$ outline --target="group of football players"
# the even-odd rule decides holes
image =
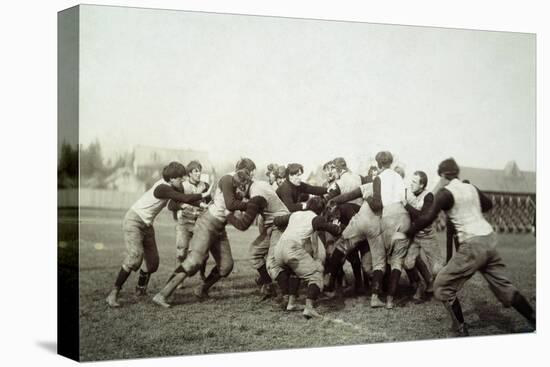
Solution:
[[[232,271],[233,259],[226,229],[227,223],[243,232],[256,222],[259,229],[258,236],[249,244],[249,256],[252,267],[257,271],[256,282],[263,298],[275,300],[286,311],[302,310],[306,318],[321,317],[316,306],[320,297],[328,298],[370,294],[370,307],[394,309],[398,294],[398,285],[404,271],[412,288],[413,302],[421,302],[432,295],[443,303],[451,318],[455,335],[468,335],[457,293],[477,270],[484,276],[493,292],[505,307],[512,306],[535,327],[535,312],[529,303],[504,275],[504,265],[496,249],[496,235],[482,213],[492,208],[492,202],[474,186],[459,179],[459,167],[452,158],[442,161],[437,169],[440,179],[435,188],[428,192],[428,177],[424,171],[416,171],[412,174],[410,186],[406,189],[403,169],[395,165],[391,152],[381,151],[375,157],[376,163],[365,176],[351,172],[344,158],[338,157],[322,165],[326,181],[320,186],[311,185],[303,181],[304,167],[297,163],[284,165],[270,164],[267,168],[267,181],[255,179],[256,165],[250,158],[242,158],[236,163],[234,172],[224,175],[212,187],[201,180],[202,167],[199,161],[191,161],[186,167],[175,161],[165,167],[161,177],[128,211],[122,223],[127,253],[107,300],[109,307],[120,307],[119,292],[132,271],[140,271],[136,291],[138,295],[145,295],[150,275],[158,269],[159,259],[153,226],[154,219],[166,205],[173,212],[176,223],[176,267],[165,285],[153,298],[153,302],[163,307],[171,307],[168,298],[188,278],[200,272],[202,280],[194,293],[199,298],[207,297],[209,288]],[[446,264],[432,226],[442,210],[455,229],[460,246]],[[298,294],[302,282],[305,288],[306,296],[305,306],[298,303]],[[344,269],[347,260],[352,270],[354,282],[346,281]],[[207,275],[205,266],[210,255],[216,263]]]

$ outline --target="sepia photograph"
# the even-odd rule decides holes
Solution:
[[[534,33],[512,32],[93,5],[80,5],[58,12],[58,142],[57,147],[58,285],[60,353],[82,361],[91,361],[259,351],[536,333],[537,75],[537,41]]]

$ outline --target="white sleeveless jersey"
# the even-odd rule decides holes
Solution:
[[[405,199],[405,185],[402,177],[398,173],[391,169],[384,169],[378,176],[381,182],[381,195],[382,203],[383,207],[387,207],[393,204],[400,203]]]
[[[168,203],[168,199],[159,199],[155,197],[153,193],[158,186],[163,184],[166,185],[171,185],[163,180],[165,179],[160,179],[134,203],[131,209],[138,214],[145,224],[151,225],[156,217],[160,212]]]
[[[487,235],[492,233],[493,229],[483,216],[481,209],[480,199],[477,190],[473,185],[464,183],[457,179],[453,179],[445,188],[452,193],[454,201],[453,207],[446,212],[455,227],[459,241],[462,242],[474,237]]]
[[[250,187],[249,191],[250,193],[250,197],[261,196],[265,198],[267,202],[267,206],[262,215],[264,222],[266,226],[272,225],[275,217],[285,215],[291,213],[276,193],[272,186],[267,182],[258,180],[253,182]]]
[[[226,220],[226,206],[224,198],[223,193],[220,188],[219,181],[216,184],[216,188],[212,197],[212,201],[208,207],[208,211],[216,218],[223,222],[227,221]],[[227,175],[223,175],[222,178],[225,176]],[[233,173],[228,174],[232,175]]]
[[[313,211],[308,210],[306,211],[301,211],[293,212],[290,217],[287,227],[284,232],[281,236],[280,241],[284,241],[289,240],[302,242],[309,239],[313,232],[312,220],[317,216]]]
[[[371,181],[370,183],[362,184],[360,187],[360,188],[362,195],[362,199],[365,200],[369,197],[373,195],[373,184]]]
[[[356,238],[365,239],[377,237],[381,232],[380,223],[380,216],[374,213],[366,200],[369,197],[373,195],[373,183],[367,183],[360,186],[360,187],[364,201],[357,214],[352,217],[348,225],[343,231],[342,236],[345,239],[351,239]]]
[[[341,194],[348,193],[360,187],[361,185],[361,179],[360,175],[347,171],[346,170],[336,182],[339,188]],[[348,202],[360,205],[364,202],[362,198],[358,198],[350,201]]]

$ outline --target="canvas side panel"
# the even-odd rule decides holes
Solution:
[[[60,11],[58,15],[58,159],[58,241],[57,252],[58,256],[57,293],[58,308],[57,337],[57,346],[59,354],[74,360],[79,360],[79,230],[78,224],[79,202],[79,157],[78,153],[79,137],[79,6]]]

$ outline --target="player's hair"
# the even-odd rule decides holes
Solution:
[[[393,157],[390,151],[381,151],[376,154],[375,159],[377,163],[379,168],[389,168],[393,162]]]
[[[232,180],[234,188],[235,187],[243,188],[245,187],[252,182],[252,179],[250,173],[247,169],[239,169],[241,170],[237,170],[233,176]]]
[[[332,160],[327,162],[322,166],[322,169],[325,170],[330,167],[333,166],[333,162]]]
[[[278,165],[274,163],[271,163],[267,165],[266,176],[269,176],[271,172],[272,173],[276,174],[276,170],[277,170],[279,166]]]
[[[403,167],[399,166],[395,166],[394,169],[395,173],[396,171],[403,179],[405,176],[405,171]]]
[[[427,174],[423,171],[422,171],[418,170],[420,171],[416,171],[412,174],[418,176],[420,180],[419,181],[420,185],[425,189],[427,187],[428,183],[428,179]]]
[[[286,176],[286,169],[283,165],[279,166],[274,170],[274,174],[276,178],[285,178]]]
[[[339,172],[341,172],[348,169],[347,166],[347,164],[344,158],[342,157],[338,157],[332,160],[333,167],[334,166],[337,170]]]
[[[313,196],[307,201],[306,206],[306,210],[310,210],[314,212],[315,214],[320,215],[322,214],[326,206],[326,200],[321,197],[317,196]]]
[[[249,172],[249,173],[255,170],[256,169],[256,165],[255,164],[251,159],[247,158],[240,158],[237,162],[235,167],[236,171],[243,169],[247,169]]]
[[[460,171],[459,167],[454,159],[455,158],[449,158],[444,160],[439,164],[438,169],[438,175],[447,179],[451,180],[458,177]]]
[[[194,160],[189,162],[186,168],[188,173],[190,173],[194,170],[197,169],[200,171],[202,171],[202,166],[200,162],[196,160]]]
[[[179,178],[185,176],[187,173],[185,166],[179,162],[173,161],[163,168],[162,172],[162,176],[165,181],[170,181],[170,179],[175,178]]]
[[[303,173],[304,172],[304,168],[301,164],[295,163],[290,163],[289,165],[288,163],[286,170],[285,177],[289,177],[291,175],[295,175],[299,173]]]

